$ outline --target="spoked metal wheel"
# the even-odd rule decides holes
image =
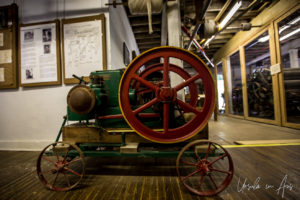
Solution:
[[[217,194],[223,191],[230,183],[233,177],[234,168],[232,160],[230,154],[222,146],[218,144],[213,142],[200,140],[197,140],[190,143],[183,148],[179,154],[177,158],[176,164],[176,168],[178,176],[183,185],[191,192],[201,196],[212,196]]]
[[[63,142],[57,142],[49,145],[43,149],[38,158],[37,163],[37,173],[40,180],[46,187],[52,190],[59,191],[66,191],[71,189],[78,185],[84,175],[85,167],[84,157],[82,151],[75,145]]]
[[[200,58],[188,51],[177,47],[158,47],[145,52],[140,55],[131,62],[126,69],[120,82],[119,91],[119,104],[123,115],[128,124],[141,136],[149,140],[160,143],[174,143],[183,141],[188,139],[200,132],[206,125],[214,109],[215,101],[215,89],[213,77],[207,67]],[[138,105],[131,105],[129,94],[131,89],[137,88],[143,88],[143,92],[154,94],[146,99],[148,100]],[[161,122],[160,127],[154,128],[149,126],[139,117],[143,114],[150,114],[153,116],[159,113],[161,117]],[[157,83],[149,82],[148,76],[157,71],[160,71],[162,75],[161,80]],[[205,98],[203,105],[197,107],[198,90],[196,85],[202,85],[201,92],[201,96]],[[184,88],[190,92],[191,101],[189,102],[182,97]],[[176,65],[176,63],[182,63],[190,69],[191,75],[184,69]],[[192,117],[186,121],[187,115]],[[138,96],[141,92],[137,91]],[[178,118],[176,115],[178,112]]]

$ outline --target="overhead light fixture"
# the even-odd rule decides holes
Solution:
[[[279,28],[279,31],[278,31],[280,35],[285,29],[286,31],[286,29],[291,27],[291,25],[293,25],[300,21],[300,17],[299,17],[295,19],[283,26]],[[281,37],[280,40],[281,41],[299,32],[300,30],[300,28],[297,29]],[[262,43],[265,42],[269,40],[269,35],[265,36],[261,38],[257,39],[259,40],[257,41]]]
[[[258,39],[258,42],[262,42],[261,43],[265,42],[269,40],[269,35],[267,35]]]
[[[279,34],[281,34],[281,32],[282,32],[288,28],[292,25],[296,24],[299,20],[300,22],[300,17],[299,17],[294,20],[288,23],[288,25],[286,25],[280,28],[279,30]]]
[[[221,22],[219,25],[219,28],[222,29],[229,21],[232,17],[238,10],[241,6],[242,5],[242,1],[237,1],[235,4],[226,16]]]
[[[280,41],[284,40],[298,33],[299,31],[300,33],[300,28],[297,29],[287,34],[282,37],[280,37]]]

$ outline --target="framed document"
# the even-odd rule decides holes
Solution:
[[[0,64],[0,89],[16,88],[18,87],[17,80],[17,41],[18,19],[18,8],[16,4],[13,4],[8,6],[0,7]]]
[[[87,81],[89,76],[90,72],[98,70],[107,70],[106,61],[106,41],[105,18],[104,13],[100,15],[79,18],[67,19],[63,19],[62,22],[63,31],[62,35],[63,43],[63,63],[64,79],[64,83],[69,84],[78,83],[78,80],[73,78],[72,74],[82,77]]]
[[[60,50],[59,29],[59,20],[54,21],[31,24],[21,25],[19,33],[19,77],[20,86],[32,86],[53,85],[57,85],[61,84]]]

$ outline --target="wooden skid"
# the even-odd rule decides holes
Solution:
[[[81,125],[79,124],[70,124],[72,125],[64,126],[62,130],[63,131],[62,135],[63,141],[71,143],[122,143],[122,133],[126,133],[125,142],[126,144],[131,143],[153,143],[150,141],[145,139],[130,129],[103,129],[98,127]],[[188,140],[188,141],[192,140],[201,139],[208,139],[208,126],[206,126],[200,133]]]

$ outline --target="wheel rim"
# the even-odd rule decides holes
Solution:
[[[191,192],[198,195],[203,196],[212,196],[217,194],[223,191],[230,183],[233,177],[234,169],[232,160],[230,155],[221,145],[208,141],[204,141],[198,140],[188,144],[182,149],[177,158],[176,164],[176,168],[179,179],[186,188]]]
[[[215,99],[215,88],[212,76],[206,65],[195,55],[183,49],[174,47],[159,47],[150,50],[142,54],[129,64],[122,77],[119,89],[119,104],[124,117],[128,124],[141,136],[152,141],[162,143],[173,143],[183,141],[197,134],[204,128],[214,109]],[[193,83],[199,79],[201,79],[204,85],[205,95],[204,107],[199,111],[195,105],[184,102],[177,97],[177,92],[185,87],[195,84]],[[138,114],[158,103],[163,103],[163,120],[162,131],[156,131],[144,125],[139,119]],[[128,94],[133,82],[138,82],[149,88],[155,93],[155,97],[150,101],[136,109],[131,108]],[[180,59],[190,65],[196,71],[196,75],[186,78],[182,77],[185,81],[173,87],[170,83],[169,73],[174,65],[169,63],[170,58]],[[163,82],[162,86],[153,84],[138,73],[145,64],[145,63],[158,58],[162,58],[163,62],[154,66],[159,68],[162,64],[163,72]],[[169,118],[170,114],[170,104],[177,106],[186,113],[188,112],[193,114],[193,118],[182,126],[174,128],[170,128],[170,122]],[[179,76],[182,75],[179,71],[179,74],[175,71]]]
[[[58,143],[53,143],[44,148],[40,154],[37,161],[37,173],[40,180],[47,188],[56,191],[66,191],[71,189],[78,185],[84,175],[85,167],[84,157],[81,150],[75,145],[63,142],[56,142]]]

